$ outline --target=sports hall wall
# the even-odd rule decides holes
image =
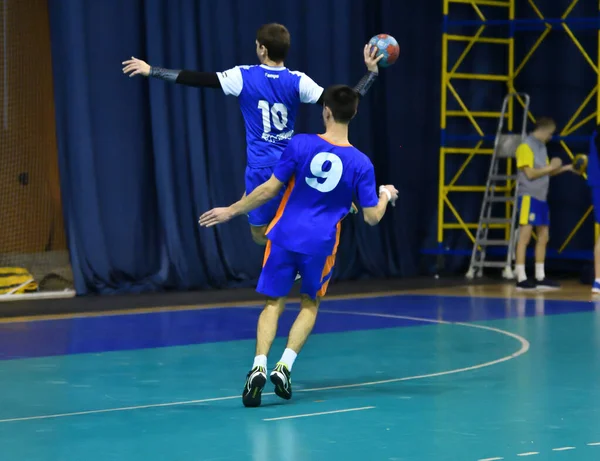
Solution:
[[[204,0],[190,1],[144,0],[49,0],[54,88],[61,185],[65,221],[76,286],[78,293],[246,286],[254,284],[261,266],[262,250],[252,243],[245,218],[214,229],[200,230],[197,224],[198,215],[212,206],[227,205],[242,196],[245,161],[245,136],[236,99],[223,96],[220,91],[183,88],[159,82],[125,78],[119,63],[132,55],[164,67],[216,71],[256,62],[254,40],[257,27],[272,20],[285,24],[293,35],[288,67],[306,72],[323,87],[335,83],[355,83],[363,75],[362,48],[370,36],[383,31],[396,37],[402,48],[399,62],[385,71],[359,108],[359,114],[351,126],[351,141],[372,157],[380,183],[394,183],[400,191],[399,203],[377,228],[369,228],[358,217],[345,221],[335,278],[378,277],[407,277],[431,271],[432,260],[420,252],[436,245],[437,188],[438,184],[440,65],[442,10],[439,2],[399,0],[300,0],[286,1]],[[580,60],[564,40],[546,45],[536,53],[535,64],[523,74],[523,90],[532,93],[534,111],[563,119],[587,91]],[[560,178],[553,181],[551,196],[553,234],[563,233],[562,225],[590,203],[580,178]],[[320,108],[307,106],[302,108],[297,132],[321,130]],[[476,107],[480,99],[493,97],[500,104],[504,91],[500,85],[484,94],[474,91],[464,97]],[[477,68],[497,65],[498,55],[484,53],[468,65]],[[572,245],[591,249],[591,227],[578,235]],[[466,199],[458,205],[463,212],[478,214],[478,205]],[[448,267],[454,270],[463,269],[465,257],[450,257]],[[539,0],[541,10],[552,10],[558,0]],[[469,247],[466,238],[459,237],[447,243],[457,247]],[[468,174],[485,177],[485,165]]]
[[[60,203],[60,195],[55,127],[49,24],[46,0],[29,0],[25,2],[5,2],[0,12],[0,27],[2,38],[0,69],[0,99],[2,103],[0,107],[0,255],[34,253],[49,250],[64,250],[66,246]],[[0,266],[5,262],[0,256]]]

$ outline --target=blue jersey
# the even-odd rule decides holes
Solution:
[[[247,146],[247,165],[253,168],[271,167],[277,163],[294,132],[294,125],[300,103],[316,103],[324,90],[311,79],[301,72],[291,71],[284,67],[272,67],[264,65],[239,66],[217,74],[225,95],[237,95],[245,123]]]
[[[600,186],[600,164],[598,155],[599,155],[596,145],[596,139],[598,135],[597,131],[595,131],[590,139],[590,143],[587,168],[588,184],[593,187],[597,187]]]
[[[339,237],[340,222],[346,216],[355,195],[360,206],[364,208],[377,206],[379,200],[376,191],[374,168],[368,157],[351,145],[333,145],[318,135],[297,135],[290,141],[274,171],[275,178],[288,185],[278,211],[268,230],[268,238],[276,245],[287,250],[308,255],[330,255],[336,253]]]

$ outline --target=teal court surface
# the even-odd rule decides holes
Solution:
[[[267,386],[260,409],[243,408],[240,396],[246,374],[253,361],[255,325],[261,306],[191,309],[5,322],[0,325],[0,457],[1,461],[169,461],[252,460],[260,461],[379,460],[475,461],[482,460],[600,460],[600,304],[588,301],[405,294],[401,295],[324,301],[315,331],[293,367],[294,398],[290,402],[278,400]],[[270,367],[278,360],[298,305],[291,305],[280,321],[280,334],[269,358]]]

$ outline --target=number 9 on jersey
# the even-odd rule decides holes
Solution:
[[[306,183],[311,187],[321,192],[325,193],[330,192],[336,188],[342,178],[343,170],[343,165],[339,156],[329,152],[320,152],[312,160],[310,164],[310,169],[313,177],[306,177]]]

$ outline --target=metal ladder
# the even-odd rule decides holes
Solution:
[[[499,167],[501,162],[516,157],[516,148],[525,140],[527,125],[527,116],[530,104],[530,96],[524,93],[510,93],[504,99],[494,142],[494,147],[480,213],[478,225],[469,268],[466,277],[470,279],[483,276],[483,268],[503,268],[502,276],[507,279],[513,279],[512,262],[514,258],[514,253],[516,238],[515,230],[517,209],[516,202],[518,191],[517,177],[516,172],[512,175],[503,174]],[[510,100],[517,97],[521,97],[525,103],[520,134],[502,134],[507,109]],[[509,240],[487,238],[492,224],[510,225]],[[486,260],[486,251],[488,246],[507,247],[507,254],[505,261],[492,261]],[[511,217],[494,217],[492,213],[493,205],[499,203],[512,203]],[[506,193],[511,181],[515,181],[515,186],[510,195]]]

